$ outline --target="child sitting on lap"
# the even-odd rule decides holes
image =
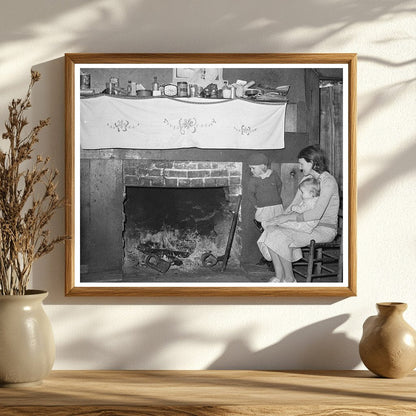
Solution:
[[[320,194],[320,188],[319,183],[316,179],[311,177],[307,177],[298,185],[298,189],[299,189],[302,195],[302,200],[299,205],[294,205],[290,207],[292,212],[303,213],[310,210],[314,208]],[[294,229],[302,232],[311,233],[314,228],[319,224],[319,220],[312,220],[314,221],[297,222],[293,221],[284,223],[279,225],[280,227]],[[268,225],[266,221],[265,226]]]

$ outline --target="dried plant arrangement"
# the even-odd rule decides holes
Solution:
[[[27,133],[25,128],[29,123],[24,114],[27,109],[31,107],[30,99],[33,86],[40,78],[40,73],[31,70],[31,79],[26,96],[22,99],[13,100],[9,105],[9,117],[5,124],[6,132],[2,134],[2,139],[7,141],[4,151],[0,148],[0,295],[24,295],[28,285],[32,266],[35,260],[52,251],[56,244],[64,240],[65,236],[51,238],[49,230],[45,228],[56,211],[63,204],[63,199],[59,198],[56,191],[58,171],[49,169],[49,157],[37,156],[35,160],[31,162],[35,145],[39,140],[38,136],[40,131],[50,123],[50,119],[42,120]]]

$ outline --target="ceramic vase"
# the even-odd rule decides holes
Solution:
[[[39,384],[49,373],[52,368],[55,358],[55,344],[51,324],[43,308],[43,300],[47,297],[48,293],[44,291],[28,290],[25,295],[10,295],[0,296],[0,385],[4,387],[27,386]]]
[[[407,304],[403,303],[377,303],[378,315],[367,318],[363,325],[363,334],[359,346],[360,357],[367,368],[374,373],[379,376],[390,378],[400,378],[405,376],[411,372],[416,366],[416,331],[403,319],[403,313],[407,308]]]

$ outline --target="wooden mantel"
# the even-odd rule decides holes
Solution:
[[[67,415],[122,416],[126,415],[167,416],[175,415],[200,416],[231,415],[246,416],[281,415],[288,416],[335,415],[350,416],[377,415],[396,416],[416,415],[416,372],[403,379],[387,379],[379,378],[366,371],[85,371],[53,371],[40,386],[33,387],[0,389],[0,415],[51,415],[58,416]]]

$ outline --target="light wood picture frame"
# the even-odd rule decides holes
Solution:
[[[65,213],[67,235],[65,293],[69,296],[322,296],[347,297],[356,295],[356,54],[70,54],[65,55],[66,120]],[[308,257],[308,243],[302,251],[304,261],[296,262],[296,282],[273,282],[273,263],[261,256],[257,242],[262,234],[254,223],[256,210],[252,202],[250,163],[253,154],[267,159],[267,168],[280,177],[283,208],[287,209],[303,176],[299,170],[298,157],[300,150],[312,145],[323,149],[329,163],[329,170],[338,183],[340,206],[338,234],[328,252],[335,260],[325,257],[325,248],[316,250]],[[188,68],[221,68],[221,79],[228,80],[231,92],[218,82],[203,89],[189,84],[186,97],[163,87],[172,83],[173,69]],[[217,219],[207,226],[208,217]],[[192,210],[185,216],[185,206]],[[319,272],[330,277],[318,277]],[[338,103],[333,109],[334,96]]]

